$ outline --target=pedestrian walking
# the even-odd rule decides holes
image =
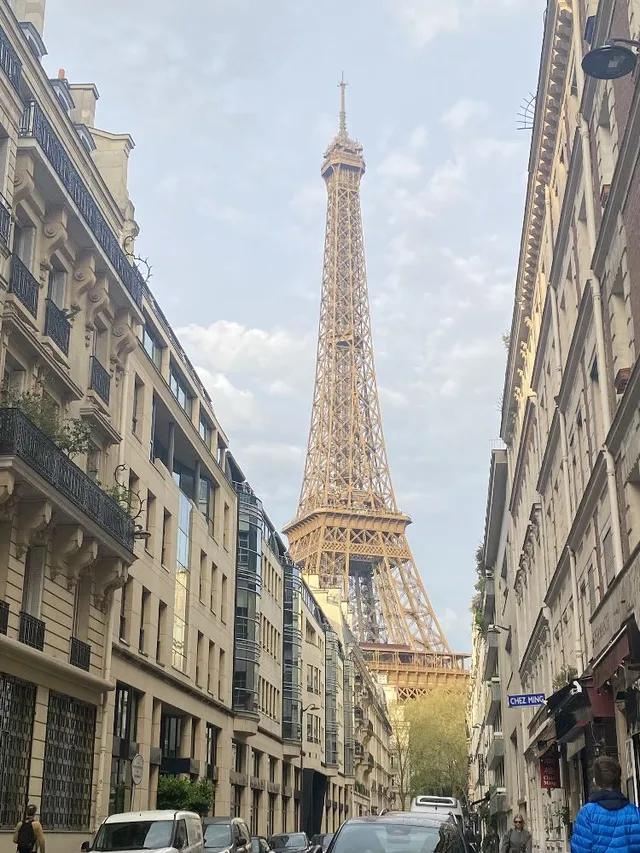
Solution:
[[[506,832],[502,839],[500,849],[500,853],[531,853],[532,847],[532,834],[525,829],[523,816],[518,814],[514,819],[512,828]]]
[[[640,812],[621,791],[621,766],[615,758],[608,756],[601,756],[594,761],[594,782],[598,790],[591,794],[588,801],[578,813],[573,829],[571,840],[571,853],[598,853],[609,850],[618,853],[640,853]]]
[[[16,825],[13,837],[13,842],[17,848],[17,853],[35,853],[37,847],[38,853],[45,853],[45,841],[43,829],[41,823],[35,819],[37,808],[35,805],[28,805],[23,820]]]

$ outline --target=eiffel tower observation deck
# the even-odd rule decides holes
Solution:
[[[342,80],[339,131],[326,150],[321,171],[328,194],[316,370],[306,463],[296,518],[285,527],[292,553],[312,588],[339,591],[350,612],[353,631],[372,670],[385,682],[397,689],[399,698],[413,698],[440,684],[463,681],[469,676],[465,664],[470,655],[451,651],[426,592],[405,534],[411,518],[397,509],[383,433],[374,362],[359,187],[365,169],[362,145],[348,135],[345,106],[345,84]]]

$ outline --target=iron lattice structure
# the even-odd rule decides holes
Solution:
[[[374,361],[360,199],[360,183],[365,170],[362,146],[347,134],[345,107],[345,85],[342,81],[339,131],[326,150],[321,172],[328,194],[321,303],[315,383],[306,463],[296,519],[285,527],[293,557],[302,567],[305,576],[322,589],[339,589],[353,614],[353,630],[373,669],[384,673],[388,683],[411,683],[419,692],[432,685],[416,683],[416,669],[455,673],[466,678],[463,655],[452,654],[429,600],[404,533],[411,519],[398,510],[391,480],[381,420]]]

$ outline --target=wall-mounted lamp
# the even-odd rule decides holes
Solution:
[[[633,40],[621,38],[614,38],[608,40],[601,46],[590,51],[582,58],[582,69],[586,75],[595,79],[608,80],[619,79],[634,72],[637,62],[637,54],[630,47],[640,48],[640,42]]]

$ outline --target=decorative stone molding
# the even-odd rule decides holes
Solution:
[[[137,338],[132,327],[130,311],[124,310],[117,313],[115,318],[112,331],[111,348],[111,360],[121,366],[123,365],[127,354],[133,352],[137,346]]]
[[[33,197],[35,189],[35,181],[34,177],[35,165],[33,159],[29,156],[21,156],[17,162],[17,166],[14,178],[13,201],[14,206],[26,199]]]
[[[94,330],[96,317],[109,306],[108,277],[104,274],[96,278],[95,284],[88,292],[88,297],[86,307],[85,322],[89,342],[91,337],[90,333]]]
[[[62,525],[55,529],[52,541],[52,549],[50,565],[51,578],[55,581],[62,573],[66,578],[68,591],[74,591],[80,576],[86,572],[90,565],[96,561],[98,554],[98,546],[96,541],[90,538],[85,540],[82,528],[77,525]]]
[[[81,577],[85,576],[96,561],[98,556],[98,544],[96,540],[90,539],[85,539],[78,551],[67,565],[67,590],[74,591]]]
[[[127,567],[120,558],[112,557],[98,559],[96,563],[96,577],[94,595],[95,606],[103,612],[107,611],[112,596],[115,590],[122,588],[127,580],[128,572]]]
[[[47,215],[43,227],[43,238],[41,246],[42,250],[41,268],[47,271],[51,269],[51,258],[54,253],[68,242],[68,212],[65,207],[61,206],[52,209]]]
[[[2,470],[0,473],[0,521],[11,521],[14,519],[17,509],[19,497],[19,488],[16,487],[15,478],[12,472],[8,470]]]
[[[75,284],[76,295],[78,298],[93,288],[96,282],[95,263],[95,254],[90,251],[85,251],[78,258],[73,275],[73,280]]]
[[[19,559],[25,554],[29,547],[46,546],[51,538],[55,524],[55,518],[51,504],[47,501],[22,501],[19,506],[17,516],[17,532],[16,553]]]

